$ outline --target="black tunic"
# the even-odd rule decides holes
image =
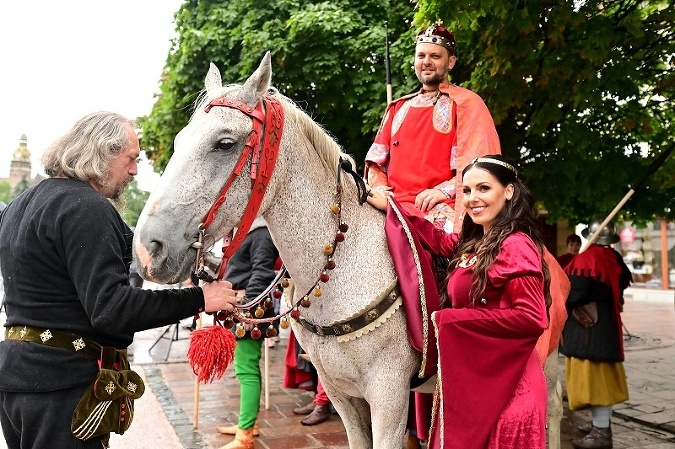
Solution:
[[[112,204],[87,183],[71,179],[47,179],[20,195],[4,210],[0,219],[0,264],[4,281],[7,320],[5,326],[24,325],[65,331],[91,339],[103,345],[125,348],[133,341],[134,332],[170,324],[203,310],[204,300],[201,289],[142,290],[130,286],[128,277],[132,251],[132,233]],[[0,349],[0,391],[49,391],[90,383],[97,372],[97,361],[70,351],[22,341],[1,341]]]
[[[275,277],[274,266],[278,253],[267,227],[263,226],[250,231],[231,259],[229,260],[224,280],[231,282],[235,290],[246,289],[246,300],[250,301],[258,296],[271,284]],[[269,308],[265,310],[264,318],[274,317],[274,308]],[[262,324],[258,326],[264,339],[269,324]],[[250,331],[246,333],[246,337],[250,337]],[[251,311],[252,315],[255,310],[255,306]]]

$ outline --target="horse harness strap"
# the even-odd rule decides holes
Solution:
[[[257,215],[273,172],[278,156],[284,121],[284,112],[281,103],[273,95],[265,95],[255,107],[235,99],[222,97],[214,99],[204,108],[207,113],[214,107],[226,107],[236,109],[252,118],[253,128],[247,138],[244,148],[240,157],[218,196],[205,215],[200,226],[200,232],[206,230],[212,223],[220,206],[225,202],[226,194],[234,180],[239,176],[249,158],[251,159],[250,176],[252,183],[251,196],[239,224],[237,233],[230,243],[228,238],[224,240],[223,257],[217,273],[217,279],[222,279],[229,260],[243,241]],[[263,105],[268,112],[263,112]]]
[[[388,310],[398,302],[400,302],[400,291],[397,281],[393,286],[389,288],[374,301],[372,307],[368,307],[356,316],[345,320],[338,321],[328,326],[322,326],[314,324],[301,317],[297,320],[303,327],[311,332],[320,336],[344,336],[348,334],[354,333],[370,325],[381,317],[385,315]]]

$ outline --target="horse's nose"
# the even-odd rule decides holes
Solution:
[[[136,242],[135,251],[136,257],[140,267],[142,267],[144,274],[149,274],[152,268],[153,264],[161,253],[164,246],[159,240],[152,240],[146,243],[141,241]]]

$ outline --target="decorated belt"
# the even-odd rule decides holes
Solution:
[[[374,302],[373,307],[368,307],[361,313],[355,317],[336,322],[328,326],[322,326],[314,324],[301,317],[297,321],[306,329],[315,334],[322,336],[341,336],[355,332],[369,325],[385,314],[389,308],[396,303],[400,296],[400,290],[396,281],[394,285],[389,288],[379,297]]]
[[[65,349],[80,354],[96,359],[101,359],[101,354],[102,346],[94,341],[70,333],[54,330],[29,326],[13,326],[6,329],[5,336],[5,340],[17,340],[37,343],[57,348]],[[127,349],[122,350],[116,350],[121,358],[127,358]]]

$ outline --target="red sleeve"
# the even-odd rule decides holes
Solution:
[[[412,229],[415,233],[423,247],[433,255],[451,258],[454,254],[456,248],[458,244],[458,234],[449,234],[436,227],[429,221],[419,216],[405,214],[408,220]]]

